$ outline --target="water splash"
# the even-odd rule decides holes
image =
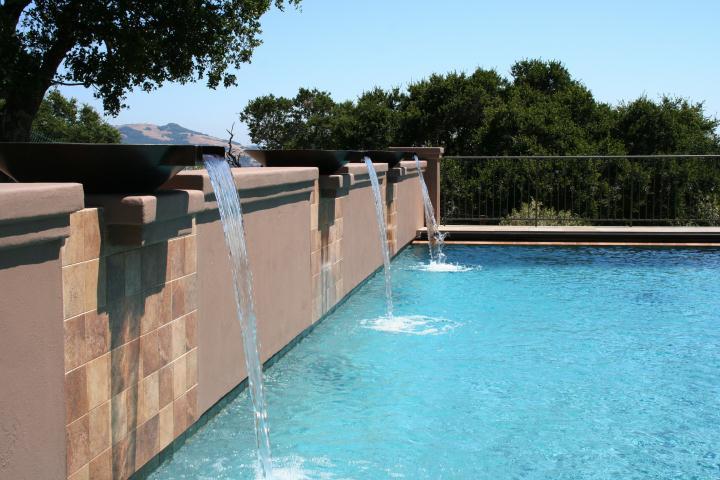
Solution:
[[[424,264],[419,265],[413,268],[415,270],[428,272],[441,273],[452,273],[465,272],[470,271],[474,269],[478,269],[481,267],[471,267],[458,264],[448,263],[444,263],[435,262],[431,261],[430,263]]]
[[[382,250],[384,266],[385,291],[386,299],[386,315],[391,318],[393,314],[392,287],[392,283],[390,267],[390,260],[387,237],[387,232],[383,207],[383,203],[378,178],[371,159],[367,155],[364,159],[372,185],[377,221],[379,229],[379,237]]]
[[[431,263],[440,264],[445,264],[446,257],[443,252],[445,233],[440,232],[434,213],[434,210],[422,172],[419,157],[416,155],[413,156],[419,176],[419,182],[423,199],[425,220],[427,231],[428,243]]]
[[[248,387],[253,408],[260,478],[268,479],[273,477],[267,410],[262,377],[262,366],[258,352],[259,347],[254,309],[251,272],[249,266],[240,200],[230,168],[223,157],[204,154],[203,159],[214,190],[231,262],[237,315],[241,327],[243,347],[248,375]]]
[[[457,325],[456,323],[446,319],[419,315],[409,315],[407,316],[381,317],[368,320],[364,320],[360,323],[366,328],[373,330],[390,333],[405,334],[422,336],[429,335],[439,335],[454,329]]]

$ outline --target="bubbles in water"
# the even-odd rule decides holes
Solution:
[[[430,263],[426,264],[421,264],[411,269],[428,272],[439,272],[448,273],[465,272],[478,269],[482,267],[473,267],[461,265],[460,264],[444,263],[431,261]]]
[[[317,468],[328,468],[334,465],[326,458],[319,458],[307,459],[296,456],[291,456],[273,460],[273,470],[271,480],[300,480],[323,479],[330,479],[335,477],[329,472],[318,471]],[[259,468],[256,472],[256,479],[261,480]]]
[[[384,316],[373,319],[363,320],[360,324],[369,329],[383,332],[414,335],[438,335],[443,334],[455,328],[458,324],[450,320],[422,315],[409,315],[405,316]]]

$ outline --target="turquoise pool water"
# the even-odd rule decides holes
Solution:
[[[420,245],[406,249],[393,262],[395,310],[406,319],[394,322],[376,320],[385,310],[383,278],[378,274],[266,372],[272,446],[279,478],[442,479],[720,479],[720,250],[600,248],[488,247],[448,246],[448,261],[471,267],[464,272],[444,273],[422,271],[428,249]],[[245,391],[187,441],[172,457],[150,476],[154,479],[240,479],[255,478],[251,408]]]

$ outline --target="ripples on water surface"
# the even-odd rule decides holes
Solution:
[[[428,263],[426,246],[409,247],[393,263],[397,325],[382,323],[385,311],[383,277],[378,274],[267,372],[267,391],[278,478],[433,479],[720,479],[720,250],[597,248],[491,247],[446,246],[449,262],[473,268],[460,272],[427,272],[417,267]],[[254,478],[254,442],[249,401],[244,391],[151,477],[155,479],[223,479]]]

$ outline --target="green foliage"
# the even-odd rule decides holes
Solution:
[[[59,142],[92,143],[120,143],[121,135],[118,130],[104,121],[97,111],[88,105],[78,106],[77,100],[65,98],[58,90],[51,90],[43,101],[33,123],[32,134],[38,138]]]
[[[693,104],[684,99],[663,98],[657,103],[644,98],[615,107],[596,101],[588,88],[572,77],[569,71],[558,61],[522,60],[511,66],[511,79],[505,79],[494,70],[478,69],[471,74],[453,72],[443,75],[436,75],[410,84],[406,90],[376,88],[364,93],[354,102],[334,102],[328,92],[301,89],[295,98],[266,96],[250,101],[240,117],[248,125],[252,141],[264,146],[278,148],[383,148],[389,145],[443,146],[447,155],[568,155],[688,153],[720,153],[720,140],[716,134],[717,120],[706,117],[701,104]]]
[[[511,213],[503,218],[500,222],[501,225],[526,226],[580,226],[585,224],[580,217],[569,211],[565,210],[557,211],[551,207],[547,207],[535,199],[531,199],[529,203],[523,202],[518,209],[513,209]]]
[[[116,0],[93,2],[78,0],[49,1],[10,0],[0,3],[0,97],[8,101],[0,113],[0,140],[21,139],[28,136],[31,123],[48,87],[59,84],[78,84],[94,88],[96,96],[102,100],[106,112],[115,115],[124,105],[125,93],[134,88],[150,91],[167,82],[185,83],[204,79],[210,88],[235,85],[236,77],[232,70],[250,61],[252,53],[260,43],[260,17],[274,5],[280,9],[287,4],[297,5],[301,0],[212,0],[178,1],[162,0],[121,2]]]
[[[700,223],[709,226],[720,226],[720,195],[706,195],[699,202],[698,208]]]
[[[302,89],[294,99],[270,96],[252,100],[242,114],[254,142],[273,148],[323,148],[380,149],[391,145],[444,146],[446,155],[531,156],[697,154],[720,154],[720,139],[717,134],[718,120],[706,116],[702,104],[667,96],[656,102],[644,97],[615,107],[601,102],[558,61],[522,60],[512,66],[509,80],[492,70],[478,69],[470,74],[452,72],[411,83],[406,90],[377,88],[363,94],[354,102],[335,103],[327,92]],[[720,166],[717,160],[667,158],[651,160],[621,158],[609,159],[585,158],[545,159],[501,158],[470,161],[448,158],[443,161],[441,184],[444,221],[455,219],[498,219],[512,214],[533,198],[558,212],[568,211],[583,218],[612,219],[656,218],[658,223],[690,223],[700,220],[700,200],[720,186]],[[308,102],[316,108],[308,109],[303,102]]]

